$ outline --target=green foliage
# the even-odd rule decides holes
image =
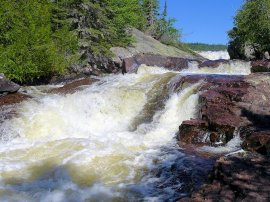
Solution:
[[[0,14],[0,71],[6,74],[10,78],[19,82],[32,81],[41,77],[46,77],[56,73],[60,73],[64,72],[67,65],[69,65],[70,60],[65,57],[66,54],[71,53],[73,48],[75,47],[74,38],[69,33],[66,27],[59,29],[53,34],[51,24],[51,4],[46,0],[30,0],[26,1],[6,0],[1,1]],[[69,43],[69,41],[73,41],[73,43]]]
[[[159,11],[159,5],[157,0],[144,0],[143,3],[144,11],[147,23],[147,29],[146,29],[149,34],[158,40],[166,44],[177,46],[179,42],[181,35],[181,34],[180,30],[176,29],[174,25],[174,23],[177,21],[173,18],[169,18],[168,20],[167,13],[167,1],[165,1],[165,2],[162,14],[160,15],[158,9]]]
[[[100,64],[109,60],[112,55],[109,49],[114,46],[127,46],[133,41],[132,37],[128,35],[127,28],[134,27],[143,31],[147,30],[152,36],[161,41],[168,44],[179,44],[180,32],[173,27],[174,19],[167,19],[167,4],[165,4],[163,13],[160,17],[158,0],[53,0],[2,0],[0,10],[0,72],[4,73],[11,79],[21,82],[27,82],[49,77],[55,74],[60,74],[65,72],[73,64],[84,66]]]
[[[241,49],[246,45],[251,45],[256,50],[257,54],[262,55],[262,53],[266,51],[270,51],[270,0],[246,0],[245,4],[242,7],[238,12],[234,19],[235,27],[231,30],[230,30],[228,34],[230,38],[230,45],[233,46],[241,52]]]
[[[218,44],[212,44],[196,43],[187,43],[186,45],[191,49],[195,51],[220,51],[228,49],[226,45]]]

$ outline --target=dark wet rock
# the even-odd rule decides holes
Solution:
[[[270,131],[256,131],[258,132],[254,132],[248,135],[242,144],[242,147],[246,150],[250,151],[257,152],[263,155],[267,155],[270,156]]]
[[[229,156],[219,158],[209,176],[209,182],[201,187],[201,189],[192,193],[190,198],[184,198],[179,201],[214,201],[259,201],[266,202],[270,200],[270,163],[269,158],[261,156],[257,154],[251,153],[239,154]]]
[[[148,54],[137,54],[135,56],[123,59],[123,65],[122,67],[123,73],[131,73],[136,72],[139,66],[143,64],[147,65],[148,66],[154,66],[163,67],[170,70],[177,70],[177,71],[188,68],[188,63],[194,61],[195,61],[199,63],[201,62],[199,60],[183,58],[164,56],[160,55]]]
[[[184,121],[179,128],[179,133],[182,134],[178,136],[178,139],[180,143],[185,144],[196,144],[201,145],[207,143],[207,138],[205,138],[207,131],[208,126],[208,122],[201,120],[187,120],[189,121]]]
[[[251,64],[251,72],[255,73],[258,72],[270,72],[270,60],[259,60],[255,61],[252,61]]]
[[[202,83],[198,90],[200,91],[199,100],[200,105],[199,114],[199,119],[195,121],[184,121],[179,128],[178,139],[181,146],[188,144],[192,144],[197,146],[206,145],[215,145],[214,143],[219,142],[224,145],[233,138],[236,134],[240,134],[241,139],[250,145],[256,145],[259,147],[249,148],[248,150],[260,152],[262,154],[266,154],[268,150],[268,143],[265,143],[266,136],[260,133],[257,139],[250,135],[260,131],[270,131],[270,78],[270,73],[258,73],[247,76],[241,76],[193,75],[183,77],[175,87],[177,91],[182,88],[179,86],[188,85],[185,83],[195,83],[202,80]],[[197,125],[203,121],[205,125]],[[247,146],[243,146],[244,150],[248,148]]]
[[[92,78],[84,78],[86,79],[77,80],[69,83],[63,86],[63,87],[51,89],[49,92],[49,93],[62,94],[68,94],[76,92],[80,87],[93,84],[95,82],[99,80]]]
[[[179,129],[178,139],[180,140],[179,143],[181,146],[183,142],[187,144],[210,145],[217,143],[227,144],[235,135],[237,130],[250,124],[250,121],[244,116],[242,116],[241,108],[237,104],[247,92],[250,85],[244,81],[244,76],[230,76],[204,75],[196,76],[192,75],[190,79],[189,76],[183,78],[184,82],[195,82],[199,80],[203,81],[199,89],[200,93],[199,98],[200,107],[199,112],[199,120],[186,121],[182,123]],[[197,123],[204,123],[204,125],[200,125]]]
[[[270,73],[255,73],[257,74],[252,74],[246,77],[245,79],[250,85],[247,92],[242,98],[242,102],[238,102],[238,106],[240,106],[242,110],[242,115],[247,117],[254,127],[255,127],[261,130],[263,129],[265,130],[269,128],[270,130],[270,101],[269,103],[270,97]]]
[[[222,64],[229,64],[230,61],[228,60],[222,59],[218,59],[220,60],[209,60],[205,61],[200,64],[199,65],[200,68],[206,67],[215,68]]]
[[[30,97],[26,95],[18,92],[18,93],[9,94],[4,96],[1,96],[0,99],[0,107],[8,105],[11,105],[19,103],[29,98]]]
[[[0,72],[0,94],[5,93],[12,93],[17,92],[20,88],[21,87],[17,84],[7,79],[4,75],[5,74],[1,74]]]

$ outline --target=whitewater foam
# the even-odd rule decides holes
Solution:
[[[196,52],[205,58],[209,59],[210,60],[215,60],[224,59],[229,60],[230,58],[230,57],[227,51],[203,51],[199,52]]]
[[[173,90],[174,83],[181,78],[182,73],[203,73],[191,64],[189,71],[177,72],[169,71],[164,68],[141,66],[136,74],[117,75],[102,77],[99,81],[84,89],[68,95],[56,95],[48,94],[38,88],[24,89],[28,93],[33,94],[34,99],[26,101],[16,106],[16,115],[12,119],[2,120],[0,127],[0,182],[0,200],[31,201],[85,201],[89,200],[110,201],[114,200],[118,201],[135,200],[161,201],[173,198],[177,199],[180,193],[176,194],[182,184],[178,183],[174,185],[168,180],[168,175],[171,171],[172,162],[182,155],[178,150],[175,135],[182,121],[197,117],[198,97],[198,92],[201,82],[185,87],[178,93]],[[169,187],[162,191],[158,188],[160,183],[166,179]],[[219,68],[215,71],[228,71],[229,66]],[[244,68],[238,71],[243,74],[248,73]],[[156,174],[153,170],[161,171],[160,178]],[[204,73],[212,73],[212,70],[205,69]],[[170,175],[169,180],[175,180]],[[228,73],[235,73],[235,69]]]

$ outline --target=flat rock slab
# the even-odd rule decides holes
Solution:
[[[223,157],[218,159],[209,177],[209,183],[203,185],[199,191],[193,192],[190,198],[184,198],[178,201],[184,202],[189,201],[196,202],[207,201],[211,202],[228,201],[253,201],[268,202],[270,199],[270,159],[262,156],[251,153],[246,153]]]
[[[86,78],[84,79],[83,79],[71,82],[63,86],[63,87],[51,89],[49,92],[49,93],[58,94],[70,94],[76,92],[81,86],[90,85],[99,80],[92,78]]]
[[[30,96],[20,93],[12,93],[14,94],[10,94],[3,96],[0,97],[0,107],[4,106],[5,105],[12,105],[17,104],[31,97],[28,97]]]
[[[190,62],[195,61],[199,63],[202,61],[198,60],[192,59],[173,57],[150,54],[137,54],[135,56],[123,59],[123,63],[122,67],[123,73],[132,73],[137,72],[138,67],[143,64],[149,66],[156,66],[165,68],[171,70],[180,71],[180,70],[188,68],[189,61]]]

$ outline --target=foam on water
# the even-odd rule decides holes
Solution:
[[[209,59],[210,60],[226,59],[229,60],[230,58],[230,57],[227,51],[203,51],[199,52],[196,52],[205,58]]]
[[[223,63],[219,65],[219,66],[215,68],[211,67],[207,67],[199,68],[199,64],[196,62],[190,62],[189,64],[189,68],[187,69],[182,70],[181,73],[196,74],[213,74],[232,75],[249,75],[251,72],[250,62],[241,61],[237,60],[231,60],[227,63]]]
[[[167,189],[161,192],[156,186],[169,177],[164,174],[163,178],[158,178],[150,171],[160,166],[168,170],[177,157],[182,155],[178,150],[175,135],[182,121],[197,117],[198,95],[197,91],[201,82],[186,87],[179,93],[175,93],[172,89],[173,82],[181,77],[181,73],[169,71],[162,68],[143,66],[139,67],[138,74],[117,75],[104,77],[97,82],[85,89],[69,95],[55,95],[39,92],[38,88],[31,88],[28,93],[33,93],[34,99],[22,103],[16,106],[16,115],[12,119],[2,120],[0,128],[0,136],[2,140],[0,144],[0,201],[87,201],[91,200],[108,201],[146,200],[152,201],[171,199],[182,183],[173,185],[169,181]],[[203,73],[190,63],[189,73]],[[228,67],[220,67],[217,71],[224,71],[228,71]],[[238,72],[243,74],[247,73],[244,67]],[[213,71],[207,69],[204,73],[209,72]],[[228,73],[235,73],[235,69]]]
[[[3,141],[0,145],[0,200],[11,199],[21,201],[37,200],[50,201],[62,201],[75,199],[80,202],[89,199],[107,200],[123,199],[133,191],[126,188],[131,184],[136,185],[153,165],[154,161],[158,159],[162,147],[174,142],[175,133],[183,120],[195,117],[198,98],[196,91],[199,84],[195,84],[185,89],[180,94],[172,93],[165,99],[160,99],[166,91],[164,89],[171,78],[177,74],[161,69],[151,69],[142,67],[138,74],[109,76],[101,79],[101,81],[84,90],[68,95],[45,95],[34,92],[36,98],[21,104],[17,107],[17,116],[4,122],[1,126],[1,137],[9,137],[9,141]],[[134,120],[140,116],[141,121],[134,125]],[[134,185],[132,189],[140,190]],[[148,100],[154,103],[149,105]]]

